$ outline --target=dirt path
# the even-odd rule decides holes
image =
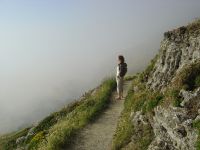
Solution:
[[[111,99],[111,102],[108,108],[104,111],[96,121],[86,126],[75,138],[72,142],[71,146],[66,149],[73,150],[108,150],[110,146],[113,134],[114,134],[116,127],[118,119],[123,108],[123,100],[115,100],[116,94],[116,92],[113,92]],[[127,94],[128,88],[130,87],[131,83],[131,81],[126,81],[124,84],[124,96],[128,95]]]

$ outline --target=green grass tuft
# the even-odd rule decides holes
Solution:
[[[200,60],[199,60],[195,62],[187,65],[180,70],[176,76],[172,84],[178,89],[193,90],[200,86]]]
[[[195,79],[195,87],[200,87],[200,75],[198,75]]]
[[[39,144],[41,140],[42,141],[44,138],[45,140],[45,135],[44,131],[40,131],[42,132],[37,133],[31,140],[29,144],[28,149],[37,149],[38,147],[38,142]]]
[[[180,91],[181,90],[175,89],[171,90],[170,92],[173,102],[173,106],[176,107],[180,107],[180,105],[182,101],[182,100],[179,95]]]
[[[125,80],[128,81],[130,81],[136,78],[136,76],[134,74],[133,76],[129,75],[127,76],[125,76]]]
[[[193,122],[193,127],[197,129],[198,131],[198,138],[196,144],[195,148],[196,146],[196,150],[200,150],[200,120],[196,121]]]
[[[163,100],[164,96],[162,94],[158,93],[153,93],[151,98],[150,96],[150,99],[148,99],[145,107],[143,107],[143,111],[145,112],[149,112],[153,110],[156,106],[158,106],[159,103]]]

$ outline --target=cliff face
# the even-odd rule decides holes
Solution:
[[[164,40],[161,42],[160,53],[151,76],[149,78],[147,83],[151,88],[155,89],[159,89],[165,87],[171,82],[177,71],[178,71],[185,65],[195,61],[196,60],[200,58],[200,21],[198,21],[192,24],[191,24],[186,27],[181,27],[172,31],[166,32],[164,35]]]
[[[145,82],[147,89],[152,90],[152,92],[161,92],[163,95],[163,100],[165,104],[158,104],[153,110],[151,115],[142,111],[142,108],[140,111],[134,112],[134,109],[131,116],[133,125],[135,129],[139,129],[141,130],[135,133],[142,131],[141,126],[150,126],[152,133],[153,131],[154,137],[149,139],[150,143],[148,146],[148,150],[193,150],[198,149],[198,131],[193,125],[200,122],[200,78],[200,21],[197,21],[185,27],[181,27],[172,31],[166,32],[164,35],[164,39],[161,43],[160,51],[157,57],[154,66],[148,75],[149,77],[145,76]],[[132,136],[132,140],[128,145],[135,145],[135,139],[139,137],[135,134]],[[172,100],[168,100],[172,98],[174,92],[177,97]],[[170,101],[174,101],[173,100],[177,102],[176,106]],[[144,102],[144,107],[147,102],[148,101]]]

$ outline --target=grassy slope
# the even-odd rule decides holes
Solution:
[[[40,122],[34,129],[35,134],[23,143],[22,142],[21,146],[28,146],[28,149],[44,149],[53,150],[60,149],[62,146],[67,144],[76,132],[82,128],[88,123],[92,120],[106,107],[112,92],[116,86],[116,82],[112,79],[107,79],[99,86],[95,92],[87,94],[83,100],[74,103],[64,108],[60,111],[52,114]],[[15,144],[16,139],[27,134],[28,129],[22,131],[5,136],[0,139],[0,145],[1,145],[0,149],[7,150],[16,149],[17,145]]]
[[[16,148],[16,139],[27,134],[27,133],[30,128],[27,128],[16,132],[5,135],[0,137],[0,150],[11,150]]]
[[[153,108],[154,108],[158,105],[162,105],[164,107],[168,107],[169,103],[175,106],[175,107],[179,107],[182,100],[179,96],[180,89],[193,90],[200,86],[200,62],[197,62],[183,68],[180,72],[176,77],[173,83],[168,87],[164,93],[154,92],[146,88],[145,83],[150,75],[154,69],[155,63],[160,54],[158,54],[151,62],[149,66],[147,67],[145,71],[139,74],[134,78],[133,83],[133,87],[131,88],[127,97],[125,100],[124,109],[121,115],[115,134],[113,138],[112,149],[117,150],[122,148],[126,146],[131,141],[131,137],[136,134],[133,124],[131,122],[131,113],[140,110],[145,114],[150,114],[149,117],[151,117]],[[130,149],[139,150],[146,150],[148,146],[154,137],[150,127],[141,127],[142,132],[140,134],[134,142],[135,143],[131,145]],[[186,27],[189,33],[192,34],[196,32],[200,32],[200,20],[197,20]],[[194,126],[198,131],[200,135],[200,122],[194,122]],[[200,149],[200,136],[199,137],[196,145],[197,149]],[[133,91],[134,86],[138,88],[136,92]],[[130,147],[125,147],[128,148]]]
[[[16,149],[18,145],[19,146],[23,146],[32,143],[33,140],[34,142],[35,136],[33,136],[38,134],[39,133],[43,133],[41,132],[47,131],[60,120],[72,111],[78,106],[80,105],[90,96],[91,92],[91,91],[87,93],[86,93],[84,97],[84,98],[79,101],[76,101],[68,105],[60,110],[61,111],[55,112],[53,113],[48,116],[41,121],[39,123],[36,127],[33,128],[33,131],[35,134],[29,137],[26,141],[22,143],[17,145],[16,143],[16,139],[20,138],[18,137],[26,136],[28,132],[31,127],[15,132],[5,135],[0,138],[0,150],[2,149],[5,150]]]

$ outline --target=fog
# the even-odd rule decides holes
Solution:
[[[35,123],[54,111],[58,110],[72,101],[78,98],[85,92],[97,86],[106,77],[115,75],[117,54],[123,54],[128,64],[130,74],[137,72],[142,70],[158,51],[160,42],[163,36],[163,32],[183,25],[199,17],[200,13],[200,1],[196,0],[167,0],[169,1],[161,0],[103,0],[99,1],[95,0],[69,0],[65,1],[61,0],[20,0],[16,1],[12,0],[0,0],[0,134],[7,133]]]

